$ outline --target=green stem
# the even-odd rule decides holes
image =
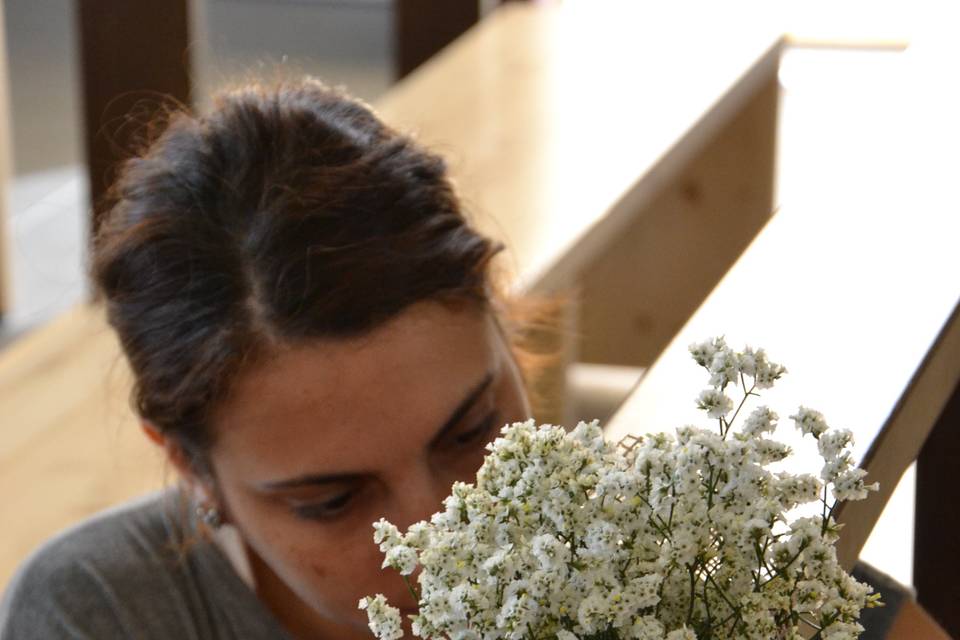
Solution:
[[[414,599],[419,606],[420,598],[413,586],[406,575],[403,575],[402,577],[407,587]]]
[[[756,388],[756,384],[754,383],[749,391],[747,391],[740,403],[733,416],[727,424],[727,430],[723,435],[724,439],[726,435],[730,430],[738,415],[740,411],[744,405],[748,397],[752,394],[754,389]]]

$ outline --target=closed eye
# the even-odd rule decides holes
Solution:
[[[481,422],[472,429],[457,435],[454,440],[455,444],[462,446],[471,444],[484,438],[490,431],[499,417],[499,412],[494,410],[481,420]]]
[[[348,510],[357,492],[352,490],[343,493],[331,499],[322,502],[299,505],[293,507],[293,512],[300,518],[311,520],[320,520],[331,519],[339,516]]]

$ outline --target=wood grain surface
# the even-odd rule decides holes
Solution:
[[[956,165],[951,159],[960,140],[960,125],[950,113],[960,101],[943,93],[942,75],[927,56],[904,54],[903,62],[874,87],[863,87],[873,108],[864,112],[852,135],[862,146],[857,165],[830,165],[831,182],[815,183],[803,199],[786,205],[776,214],[638,384],[607,427],[611,438],[667,430],[690,423],[707,426],[693,400],[708,379],[687,353],[688,344],[722,334],[733,347],[764,347],[775,361],[785,363],[790,372],[780,384],[757,402],[769,405],[782,416],[779,434],[797,453],[792,469],[819,469],[818,458],[813,441],[802,441],[787,417],[801,404],[821,410],[832,426],[852,429],[856,439],[855,456],[880,484],[880,492],[866,501],[846,504],[837,517],[845,526],[838,549],[842,562],[851,566],[903,472],[916,456],[960,380],[960,255],[955,246],[960,230],[960,213],[952,190]]]

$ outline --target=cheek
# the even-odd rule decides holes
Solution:
[[[241,502],[238,506],[237,520],[244,523],[243,537],[259,559],[260,569],[270,575],[258,576],[258,580],[274,580],[281,585],[280,592],[287,590],[325,618],[344,624],[366,626],[366,615],[357,609],[357,602],[363,596],[382,593],[395,602],[405,602],[407,587],[396,573],[381,570],[382,555],[373,541],[373,528],[366,522],[340,526],[325,525],[300,520],[284,513],[284,509],[260,507],[259,511],[249,503],[245,505]]]
[[[301,596],[316,608],[350,611],[360,597],[369,594],[369,587],[381,581],[380,565],[382,557],[370,534],[361,536],[358,532],[348,532],[335,541],[324,535],[306,536],[300,535],[275,561],[278,570],[283,572],[290,582],[299,583],[303,592]]]
[[[345,615],[366,624],[366,614],[358,610],[357,603],[361,597],[383,593],[393,604],[410,606],[414,603],[407,601],[409,594],[403,579],[394,571],[380,569],[384,557],[372,540],[372,528],[368,524],[353,531],[345,531],[337,537],[338,543],[325,537],[324,543],[312,538],[304,539],[288,560],[288,570],[295,573],[298,579],[302,579],[306,591],[302,597],[319,612],[331,615]]]

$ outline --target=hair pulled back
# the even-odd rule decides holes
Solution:
[[[427,300],[489,302],[489,261],[500,247],[468,226],[447,176],[443,160],[382,123],[364,104],[316,81],[307,79],[267,86],[253,84],[219,94],[210,113],[199,118],[182,111],[171,116],[165,129],[141,154],[125,162],[111,192],[110,207],[94,241],[93,275],[134,375],[133,402],[138,413],[166,435],[173,437],[202,469],[212,437],[207,420],[216,403],[224,398],[239,373],[275,346],[313,339],[359,336],[379,326],[415,302]]]

